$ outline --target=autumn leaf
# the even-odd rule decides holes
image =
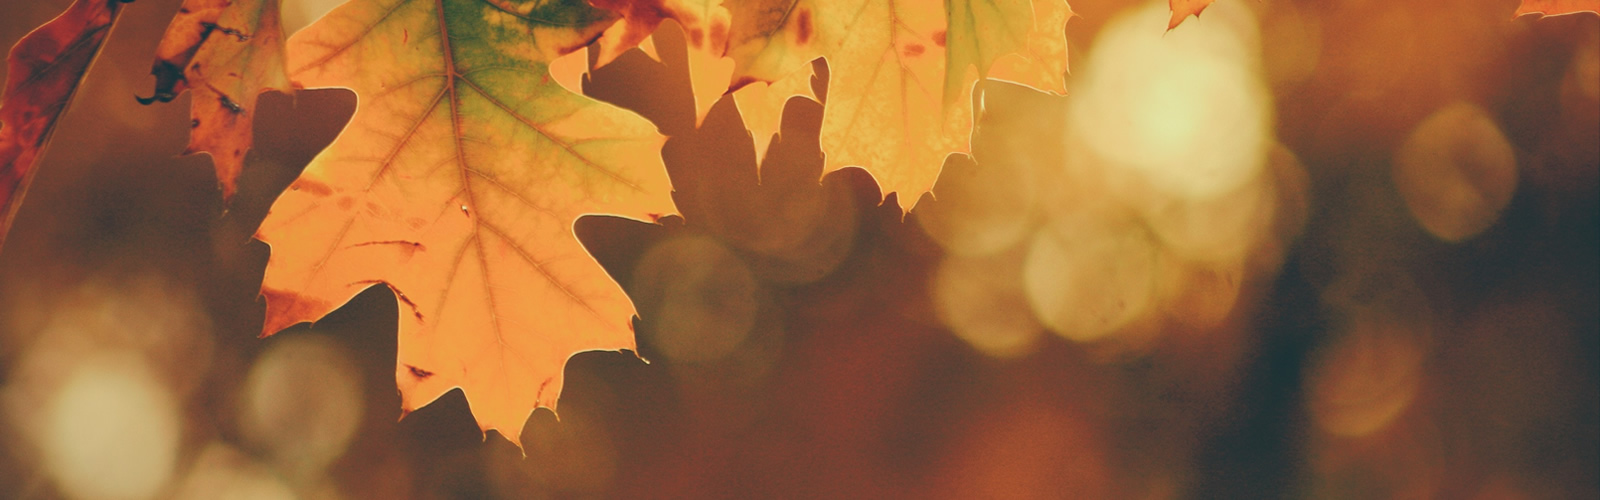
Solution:
[[[1169,21],[1168,30],[1174,29],[1190,16],[1198,17],[1206,7],[1208,7],[1215,0],[1169,0],[1169,6],[1172,13]]]
[[[640,48],[648,55],[659,60],[651,37],[667,19],[674,20],[683,31],[688,51],[691,85],[695,102],[697,126],[717,100],[728,91],[733,68],[732,63],[723,57],[727,47],[727,35],[731,21],[729,10],[722,6],[722,0],[591,0],[595,7],[611,11],[620,16],[621,20],[605,31],[596,42],[597,54],[595,67],[604,67],[629,49]]]
[[[0,248],[3,243],[22,199],[36,171],[37,162],[48,144],[57,121],[70,104],[73,95],[99,53],[105,39],[120,12],[122,0],[77,0],[59,16],[31,32],[12,47],[8,57],[8,71],[4,92],[0,96]]]
[[[1066,63],[1065,22],[1072,12],[1062,0],[952,0],[948,2],[921,0],[740,0],[729,3],[733,18],[727,55],[735,61],[735,81],[780,81],[818,56],[827,59],[831,76],[820,141],[827,156],[825,173],[849,166],[861,166],[875,177],[884,193],[896,192],[903,211],[931,188],[947,154],[968,152],[973,120],[971,97],[974,83],[1007,58],[1008,75],[1022,84],[1057,93],[1063,92]]]
[[[1547,16],[1553,16],[1586,12],[1600,14],[1600,0],[1523,0],[1513,17],[1536,13]]]
[[[157,47],[157,59],[151,70],[157,81],[153,97],[140,99],[141,103],[168,102],[184,91],[192,89],[195,94],[191,106],[191,140],[184,154],[207,153],[212,156],[217,178],[226,201],[236,192],[236,181],[251,145],[255,105],[259,94],[271,90],[287,93],[291,90],[284,63],[284,45],[278,0],[185,0]]]
[[[392,289],[400,306],[397,379],[406,413],[461,387],[482,430],[496,429],[517,444],[526,418],[537,407],[555,408],[567,358],[580,351],[634,349],[632,302],[575,237],[572,223],[583,214],[612,214],[644,220],[675,212],[660,151],[664,139],[652,124],[631,112],[568,91],[549,76],[550,62],[587,44],[613,23],[614,17],[579,0],[354,0],[289,39],[288,56],[292,79],[306,88],[350,87],[359,97],[353,121],[276,202],[256,236],[272,248],[261,292],[268,302],[264,336],[300,322],[316,321],[366,288],[381,283]]]
[[[626,51],[636,47],[649,38],[666,19],[673,19],[682,26],[691,51],[700,51],[719,58],[725,52],[731,13],[722,4],[722,0],[591,0],[595,7],[616,12],[622,19],[605,31],[597,42],[600,50],[597,59],[597,65],[602,66],[609,63]]]
[[[775,134],[780,130],[782,117],[786,103],[793,97],[798,96],[817,100],[812,87],[813,72],[810,66],[804,66],[798,70],[774,82],[751,82],[731,93],[745,125],[753,137],[755,149],[755,158],[759,160],[764,159]]]

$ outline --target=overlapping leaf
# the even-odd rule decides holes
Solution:
[[[120,11],[122,0],[77,0],[59,16],[25,36],[11,50],[8,57],[8,71],[4,90],[0,97],[0,246],[2,246],[18,207],[36,171],[35,167],[48,143],[58,119],[65,112],[75,92],[101,48]]]
[[[981,76],[995,76],[1054,92],[1063,92],[1066,61],[1065,25],[1072,12],[1062,0],[797,0],[729,0],[716,8],[696,3],[694,12],[728,12],[733,22],[724,30],[719,17],[682,12],[691,9],[650,0],[619,1],[601,0],[595,4],[618,11],[632,25],[655,27],[663,15],[682,22],[691,42],[691,71],[701,115],[722,89],[715,84],[725,70],[702,61],[720,45],[734,64],[730,82],[743,114],[761,145],[776,127],[775,117],[789,96],[809,94],[809,63],[817,57],[827,57],[831,70],[830,95],[822,131],[823,148],[829,154],[827,172],[848,166],[862,166],[874,175],[884,192],[898,192],[904,210],[930,189],[947,154],[967,151],[973,119],[970,101],[974,82]],[[629,37],[617,36],[618,43],[603,49],[605,55],[629,48]],[[627,28],[625,32],[642,33],[645,28]]]
[[[667,19],[674,20],[684,31],[697,124],[703,119],[718,99],[729,90],[728,83],[732,73],[732,63],[723,58],[727,42],[727,34],[731,20],[729,11],[722,5],[722,0],[591,0],[594,6],[617,13],[622,19],[605,31],[597,41],[596,67],[607,65],[629,49],[639,48],[652,57],[656,57],[652,36]]]
[[[764,158],[774,136],[780,129],[784,107],[788,100],[796,95],[817,100],[812,88],[813,72],[809,66],[802,68],[774,82],[751,82],[736,90],[732,94],[746,127],[752,135],[757,159]]]
[[[186,90],[195,92],[191,107],[191,140],[184,154],[207,153],[212,157],[218,181],[226,200],[236,191],[236,180],[252,142],[252,126],[257,96],[268,90],[290,92],[290,85],[285,71],[283,34],[278,0],[185,0],[160,42],[151,73],[157,77],[153,97],[140,99],[142,103],[168,102]]]
[[[257,236],[273,247],[262,287],[268,310],[264,334],[323,316],[367,287],[382,283],[392,288],[401,306],[396,374],[406,412],[427,404],[455,386],[462,388],[482,429],[498,429],[515,443],[531,410],[556,405],[566,360],[577,351],[633,349],[633,304],[573,235],[573,221],[582,214],[604,213],[642,219],[673,213],[669,182],[659,152],[664,140],[650,123],[635,114],[570,92],[550,77],[549,63],[598,37],[615,18],[578,0],[352,0],[289,40],[291,78],[306,88],[345,87],[356,91],[359,105],[351,123],[276,202]]]
[[[736,62],[735,80],[778,81],[818,56],[827,59],[831,75],[821,137],[829,171],[860,165],[873,175],[885,193],[897,192],[902,208],[907,210],[930,189],[947,154],[968,151],[973,119],[971,96],[974,82],[1010,56],[1017,60],[1004,64],[1008,77],[1042,90],[1063,93],[1066,62],[1065,24],[1072,12],[1062,0],[797,0],[729,0],[733,20],[727,54]]]

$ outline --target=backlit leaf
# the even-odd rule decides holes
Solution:
[[[397,377],[405,412],[424,406],[456,386],[462,389],[482,430],[497,429],[515,443],[531,410],[556,406],[567,358],[580,351],[634,349],[632,302],[573,235],[573,223],[580,215],[602,213],[646,220],[675,212],[660,149],[664,139],[652,124],[633,113],[568,91],[549,76],[549,62],[586,45],[611,24],[615,18],[578,0],[354,0],[291,38],[288,49],[291,78],[306,88],[346,87],[355,90],[359,103],[351,123],[276,202],[257,236],[273,248],[261,291],[268,301],[264,335],[321,317],[370,286],[381,283],[392,289],[400,305]]]
[[[236,191],[236,180],[252,142],[252,124],[258,95],[269,90],[287,92],[291,90],[285,70],[283,31],[278,0],[186,0],[160,42],[152,72],[157,80],[153,97],[140,99],[141,103],[168,102],[187,89],[195,91],[191,106],[191,139],[185,154],[205,152],[212,156],[217,178],[226,200]]]
[[[947,155],[968,151],[973,119],[971,97],[975,80],[990,75],[991,68],[1003,64],[1007,77],[1042,90],[1063,92],[1066,63],[1065,23],[1071,11],[1061,0],[951,0],[947,2],[916,0],[739,0],[728,3],[734,19],[727,55],[735,60],[735,81],[777,81],[819,56],[827,60],[831,76],[821,136],[828,172],[848,166],[862,166],[875,177],[884,193],[897,192],[902,209],[908,210],[931,187]]]
[[[8,71],[4,91],[0,96],[0,246],[2,246],[17,210],[60,116],[65,112],[75,92],[101,48],[104,40],[118,16],[122,0],[77,0],[59,16],[36,29],[13,46],[8,57]]]
[[[657,58],[651,35],[668,19],[674,20],[683,31],[687,47],[692,91],[695,99],[697,124],[703,119],[718,99],[728,91],[733,68],[731,61],[724,59],[730,22],[730,13],[722,4],[722,0],[592,0],[592,5],[615,12],[623,18],[604,32],[598,42],[597,66],[604,66],[631,48],[640,48],[653,58]]]

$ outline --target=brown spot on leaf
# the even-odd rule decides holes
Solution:
[[[805,45],[810,42],[814,34],[814,26],[811,13],[809,9],[800,9],[796,14],[795,28],[796,36],[796,44],[801,45]]]
[[[730,28],[727,21],[720,18],[713,18],[710,23],[709,33],[710,37],[708,41],[711,47],[716,48],[725,47],[728,40]]]
[[[434,373],[412,365],[406,365],[407,368],[411,375],[419,379],[426,379],[434,375]]]
[[[933,33],[932,36],[934,43],[940,47],[945,47],[947,43],[947,31],[944,30],[940,30]]]
[[[234,113],[242,113],[242,107],[225,95],[219,94],[219,103],[225,108]]]
[[[424,321],[424,317],[417,305],[403,292],[393,285],[387,282],[380,280],[362,280],[351,283],[350,286],[365,289],[366,286],[377,284],[382,284],[389,288],[399,301],[408,307],[419,323]],[[370,244],[391,243],[398,243],[415,245],[416,248],[420,248],[421,244],[409,242],[370,242],[356,245],[354,246],[361,246]]]
[[[540,385],[538,390],[536,394],[536,401],[542,402],[543,400],[542,396],[547,386],[553,381],[553,377],[551,378],[546,378]]]
[[[730,93],[734,92],[750,84],[761,81],[753,77],[747,76],[742,76],[731,84],[727,92]]]
[[[902,53],[907,57],[918,57],[926,52],[925,46],[915,43],[908,43],[903,49]]]
[[[398,245],[407,248],[410,252],[419,251],[425,251],[426,247],[422,243],[418,242],[402,240],[388,240],[386,241],[370,241],[351,245],[352,248],[357,247],[380,245]]]

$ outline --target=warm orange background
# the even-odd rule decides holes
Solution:
[[[263,97],[253,152],[232,205],[224,210],[206,157],[174,157],[186,143],[188,98],[144,108],[132,98],[150,93],[150,55],[178,0],[141,0],[129,6],[59,129],[0,256],[0,492],[19,498],[93,497],[125,492],[168,497],[245,487],[312,498],[546,497],[1361,498],[1591,498],[1600,495],[1600,239],[1600,15],[1510,18],[1517,1],[1225,0],[1168,35],[1172,40],[1241,16],[1256,18],[1261,91],[1274,116],[1267,133],[1304,178],[1278,185],[1273,236],[1253,243],[1232,300],[1210,310],[1212,293],[1097,335],[1051,334],[1061,320],[1018,297],[994,301],[1003,343],[952,330],[933,282],[952,257],[923,219],[951,199],[927,199],[904,220],[863,171],[845,170],[816,183],[818,105],[795,102],[757,184],[755,160],[732,107],[723,102],[696,132],[678,34],[662,35],[663,66],[634,52],[595,74],[588,93],[642,113],[673,138],[663,151],[683,215],[656,226],[602,217],[578,222],[579,237],[639,304],[642,363],[630,353],[582,353],[569,364],[559,423],[549,411],[535,412],[522,439],[528,457],[498,435],[482,439],[459,392],[399,420],[393,376],[396,307],[389,291],[372,289],[321,322],[257,340],[264,305],[255,297],[268,248],[249,238],[275,196],[341,128],[355,97],[339,90]],[[1052,98],[1007,84],[981,83],[988,114],[973,145],[980,163],[953,159],[946,167],[980,186],[1017,185],[1016,175],[1076,161],[1065,134],[1094,59],[1139,57],[1096,46],[1103,27],[1136,6],[1131,2],[1078,0],[1070,27],[1073,96]],[[1463,164],[1488,165],[1468,195],[1492,199],[1514,179],[1503,209],[1482,213],[1417,205],[1431,187],[1401,173],[1425,123],[1508,143],[1515,163],[1493,163],[1468,140]],[[69,3],[53,0],[0,6],[0,45],[8,46]],[[1094,193],[1086,177],[1065,176],[1052,187]],[[993,258],[1023,269],[1024,243]]]

